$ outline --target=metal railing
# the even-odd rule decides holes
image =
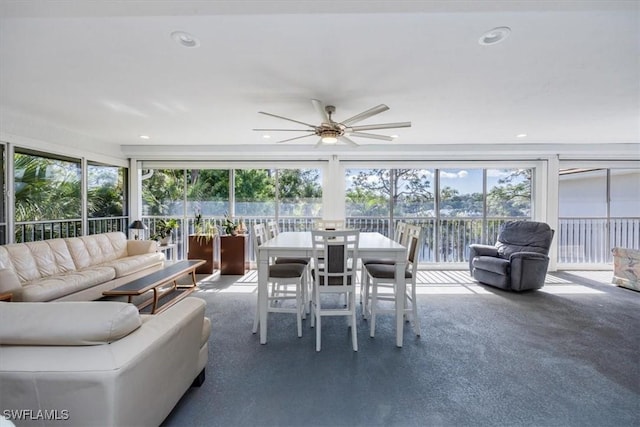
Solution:
[[[17,243],[39,241],[57,238],[77,237],[82,235],[82,219],[68,219],[66,220],[28,221],[15,223],[14,241]],[[127,232],[128,217],[122,216],[120,217],[92,218],[88,219],[88,229],[86,235],[98,234],[115,231]]]
[[[614,218],[559,218],[559,229],[556,235],[558,246],[558,262],[566,264],[598,264],[611,263],[613,259],[611,251],[614,247],[621,247],[635,249],[640,249],[640,217]]]
[[[484,221],[480,218],[461,218],[439,219],[437,228],[435,218],[402,217],[402,220],[423,227],[425,236],[420,251],[420,263],[432,262],[453,263],[468,262],[469,245],[473,243],[495,242],[501,224],[517,218],[492,218]],[[346,227],[358,229],[363,232],[378,232],[391,238],[396,225],[390,226],[389,218],[351,217],[346,219]],[[173,235],[173,243],[177,244],[179,259],[187,258],[186,240],[186,236],[194,232],[194,219],[188,219],[173,217],[179,222],[179,226]],[[320,218],[312,218],[289,217],[277,219],[280,231],[308,231],[312,229],[315,220]],[[170,219],[171,217],[143,217],[143,221],[147,226],[148,237],[154,234],[158,221]],[[249,232],[256,223],[267,223],[274,218],[254,217],[242,217],[246,227]],[[220,232],[223,218],[202,218],[204,225],[211,224],[218,227]],[[249,260],[255,261],[252,239],[248,239],[247,255]]]
[[[566,218],[560,218],[554,244],[558,245],[558,263],[563,264],[604,264],[612,262],[611,248],[618,247],[640,249],[640,217],[612,218]],[[467,263],[469,254],[469,245],[475,243],[493,244],[496,240],[500,227],[504,222],[522,218],[442,218],[438,220],[431,218],[401,218],[401,220],[424,227],[424,239],[420,252],[420,263]],[[29,242],[64,237],[82,236],[82,221],[78,219],[20,222],[15,223],[15,242]],[[391,237],[395,224],[391,227],[389,218],[351,217],[346,220],[347,227],[359,229],[364,232],[376,232]],[[89,218],[87,234],[97,234],[114,231],[128,232],[128,217]],[[174,218],[178,220],[179,226],[173,234],[173,241],[177,246],[178,259],[187,258],[187,236],[195,231],[195,218]],[[286,217],[277,219],[280,231],[309,231],[317,218]],[[143,238],[150,238],[155,232],[158,221],[172,217],[156,216],[141,219],[147,226]],[[256,217],[243,217],[244,224],[249,231],[257,223],[266,223],[274,218]],[[204,225],[210,224],[221,230],[222,218],[202,218]],[[247,257],[255,260],[252,240],[248,239]]]

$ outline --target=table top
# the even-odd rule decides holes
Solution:
[[[206,262],[203,260],[184,260],[175,263],[169,264],[164,267],[145,276],[132,281],[116,288],[103,292],[103,295],[140,295],[153,288],[164,284],[180,276],[190,272]]]
[[[257,249],[259,250],[279,249],[304,250],[312,250],[312,241],[311,232],[307,231],[303,232],[284,232],[280,233],[273,238],[268,240]],[[360,232],[358,250],[373,251],[379,250],[382,251],[406,251],[405,247],[397,242],[377,232]]]

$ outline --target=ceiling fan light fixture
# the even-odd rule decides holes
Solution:
[[[338,140],[339,132],[338,132],[334,130],[325,130],[321,132],[321,139],[323,143],[330,144],[334,144],[338,142]]]

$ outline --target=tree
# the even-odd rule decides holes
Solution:
[[[352,185],[348,185],[347,194],[347,199],[351,215],[374,216],[388,213],[390,200],[395,208],[401,211],[396,213],[399,217],[405,211],[414,211],[427,203],[433,203],[433,194],[429,191],[430,185],[427,173],[420,169],[366,169],[358,172],[352,179]]]
[[[487,195],[487,209],[490,216],[526,216],[530,215],[531,205],[531,191],[532,169],[515,169],[507,176],[498,180],[498,186],[493,187]]]
[[[80,167],[79,163],[27,154],[15,153],[14,162],[15,215],[17,222],[50,220],[77,219],[81,217],[80,176]]]

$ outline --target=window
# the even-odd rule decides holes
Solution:
[[[420,255],[420,261],[449,262],[467,262],[469,243],[494,243],[501,224],[508,220],[519,219],[529,219],[531,214],[531,183],[532,169],[481,169],[458,168],[436,169],[423,168],[401,169],[373,169],[353,168],[345,170],[346,190],[346,213],[349,226],[365,231],[377,231],[391,237],[393,226],[399,220],[418,224],[423,227],[425,239]]]
[[[15,223],[16,221],[15,242],[35,241],[59,237],[67,237],[81,235],[82,230],[81,221],[82,212],[81,193],[81,166],[79,160],[54,157],[39,153],[16,150],[14,157]]]
[[[235,217],[275,217],[276,209],[276,175],[275,170],[269,169],[244,169],[235,171],[234,181],[235,203]]]
[[[322,172],[318,169],[278,169],[278,185],[277,189],[278,209],[278,216],[282,223],[288,223],[291,218],[313,218],[322,217]]]
[[[106,232],[126,230],[127,200],[127,169],[122,167],[93,163],[89,162],[87,168],[87,212],[89,229],[87,234],[97,234]]]
[[[616,246],[640,250],[640,188],[637,184],[640,180],[640,169],[569,168],[559,170],[559,230],[556,235],[558,243],[558,261],[562,263],[575,264],[612,262],[611,249]]]
[[[229,199],[229,183],[230,171],[219,169],[191,169],[187,171],[187,215],[194,216],[199,213],[204,217],[221,217],[230,210]]]

